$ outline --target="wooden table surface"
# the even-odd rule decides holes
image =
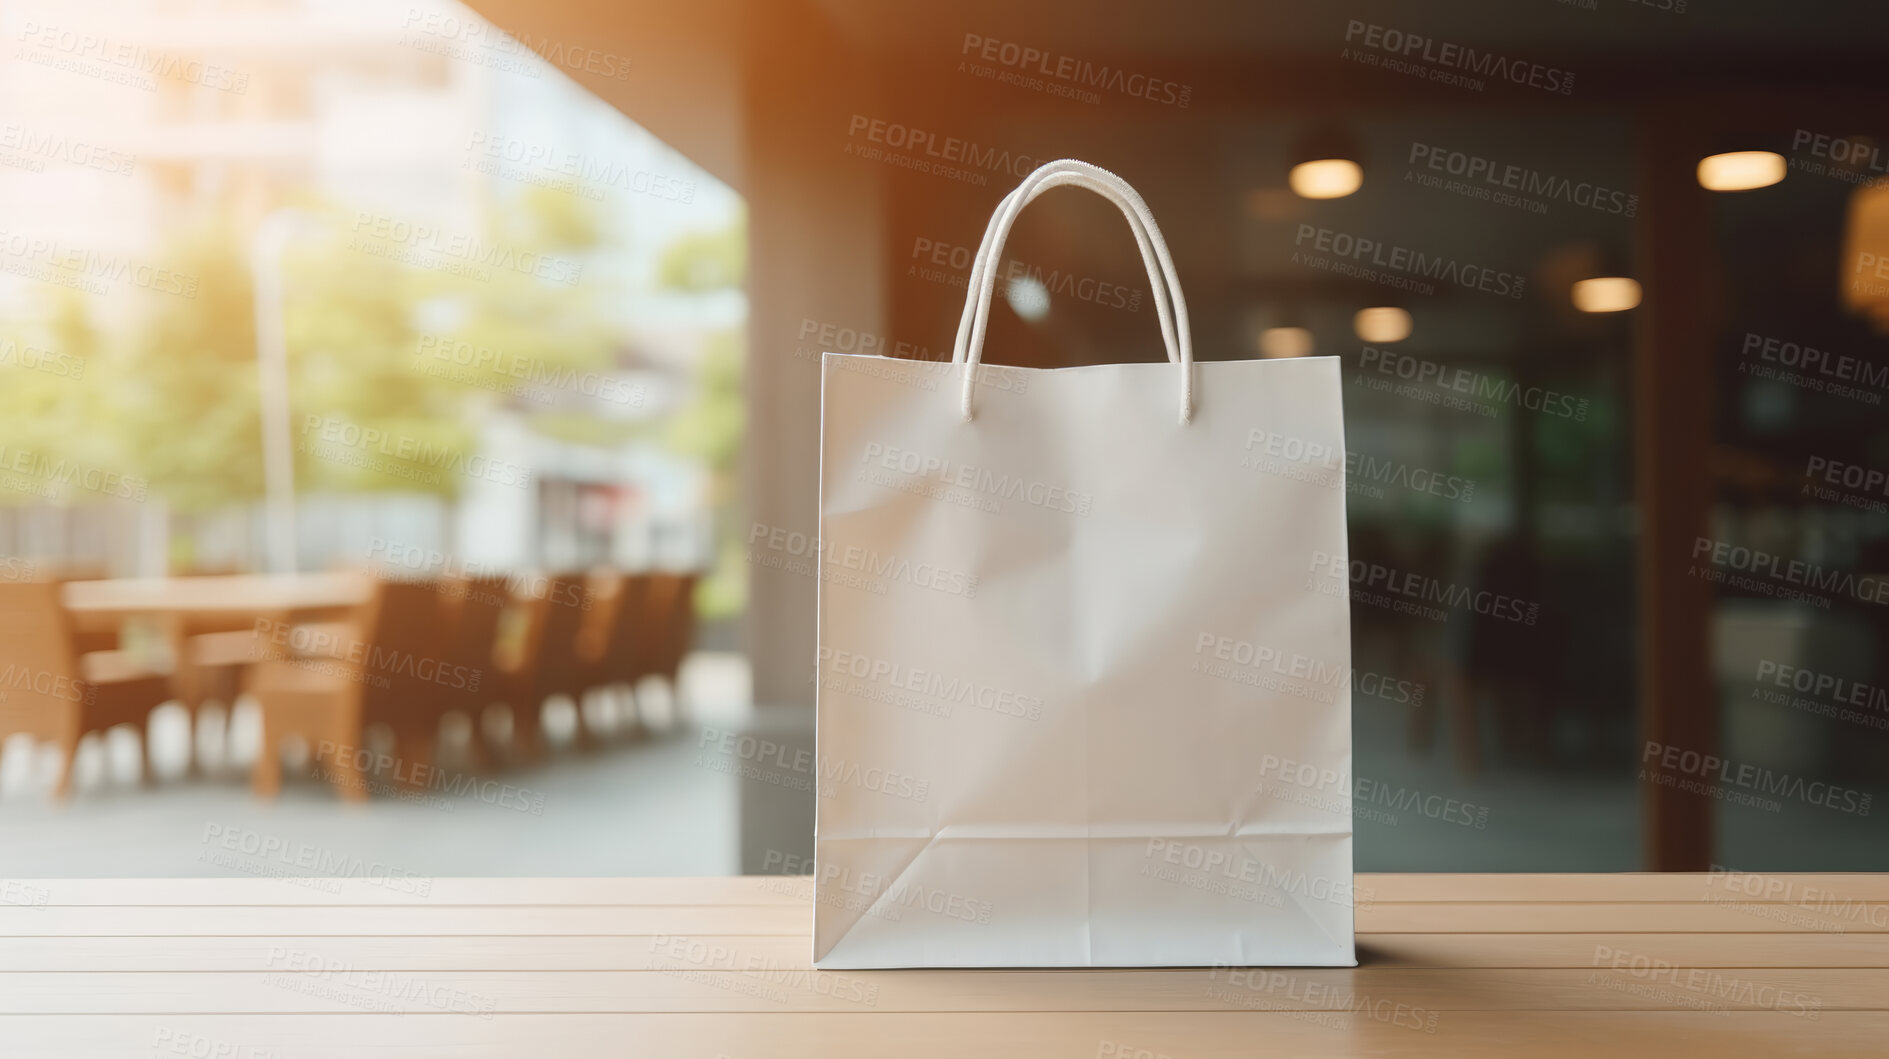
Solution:
[[[86,632],[116,631],[127,618],[161,618],[174,621],[173,634],[183,636],[199,630],[218,629],[265,618],[286,623],[342,617],[371,597],[373,582],[368,576],[350,572],[325,572],[303,574],[202,576],[71,581],[62,586],[62,602],[74,628]]]
[[[152,614],[176,614],[235,617],[289,612],[324,611],[351,607],[366,601],[372,590],[372,579],[349,571],[325,573],[112,579],[68,582],[62,588],[64,607],[74,615],[125,617]]]
[[[811,972],[811,884],[803,877],[684,879],[418,879],[364,864],[342,879],[0,880],[0,1053],[6,1056],[399,1057],[469,1056],[988,1059],[998,1056],[1115,1059],[1281,1056],[1853,1056],[1889,1054],[1889,875],[1359,875],[1358,969]],[[266,853],[251,863],[295,863]]]

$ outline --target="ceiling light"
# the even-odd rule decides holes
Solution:
[[[1260,333],[1258,343],[1261,356],[1270,359],[1302,357],[1310,354],[1314,347],[1313,335],[1308,329],[1294,326],[1269,327]]]
[[[1640,304],[1643,291],[1639,282],[1628,277],[1608,276],[1580,280],[1573,284],[1571,294],[1574,307],[1582,312],[1597,313],[1617,312],[1632,309]]]
[[[1749,190],[1773,185],[1784,179],[1788,169],[1786,161],[1781,155],[1768,151],[1737,151],[1711,155],[1700,160],[1697,166],[1697,180],[1703,188],[1716,191],[1734,191]]]
[[[1355,314],[1353,322],[1355,334],[1363,341],[1374,343],[1395,343],[1408,337],[1412,330],[1412,318],[1409,312],[1401,308],[1392,306],[1382,306],[1362,309]]]
[[[1361,187],[1363,176],[1362,167],[1355,161],[1342,158],[1325,158],[1302,162],[1292,167],[1288,176],[1289,185],[1296,194],[1309,199],[1333,199],[1351,195]]]

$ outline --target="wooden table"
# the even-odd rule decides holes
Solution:
[[[1195,1059],[1254,1055],[1565,1056],[1853,1056],[1889,1054],[1889,876],[1845,875],[1360,875],[1359,969],[814,972],[808,969],[811,885],[803,877],[611,880],[418,879],[365,864],[350,879],[0,881],[0,1052],[7,1056],[447,1057],[464,1056],[986,1059]]]
[[[186,621],[219,622],[267,617],[290,619],[329,615],[365,603],[372,590],[372,579],[359,573],[333,572],[302,574],[120,579],[67,582],[62,588],[64,606],[79,628],[102,628],[132,617],[181,617]]]

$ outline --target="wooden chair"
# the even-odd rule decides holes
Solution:
[[[668,681],[679,716],[682,703],[679,678],[680,665],[693,645],[695,626],[694,593],[700,574],[691,573],[653,573],[649,575],[649,586],[645,603],[652,633],[646,668],[637,677],[656,676]]]
[[[117,619],[83,628],[79,623],[68,618],[67,627],[73,653],[81,655],[99,651],[119,650],[121,646],[121,622]],[[105,580],[110,576],[108,568],[103,563],[63,563],[43,568],[37,580],[46,580],[60,585],[73,581]]]
[[[247,689],[262,709],[262,745],[252,778],[253,790],[262,797],[275,797],[281,786],[280,744],[284,736],[294,732],[308,741],[318,764],[345,800],[366,800],[372,779],[360,766],[371,757],[364,748],[364,732],[370,724],[385,723],[395,732],[396,781],[425,781],[438,726],[443,642],[439,617],[439,585],[435,582],[382,580],[345,634],[302,639],[289,631],[259,640],[266,657],[250,668]]]
[[[475,767],[485,764],[484,745],[481,736],[481,722],[486,705],[505,694],[494,659],[501,621],[511,600],[508,579],[502,576],[479,576],[446,581],[441,585],[440,616],[444,641],[443,658],[449,665],[461,667],[477,677],[461,686],[440,688],[438,698],[439,721],[452,714],[463,714],[470,723],[471,737],[468,745]]]
[[[252,658],[250,636],[253,624],[249,619],[171,615],[161,619],[159,631],[170,647],[171,699],[181,705],[187,713],[188,733],[186,774],[198,774],[197,735],[202,706],[211,701],[221,702],[226,710],[232,709],[241,685],[242,666]],[[120,649],[122,623],[114,618],[109,627],[99,623],[87,628],[69,623],[74,652],[80,655]],[[78,580],[102,580],[109,576],[103,565],[68,565],[55,570],[49,579],[62,583]]]
[[[225,711],[226,725],[234,714],[237,699],[244,689],[248,668],[264,657],[256,638],[256,618],[198,615],[189,617],[175,616],[168,622],[168,636],[175,661],[172,676],[175,696],[188,712],[192,734],[190,774],[199,773],[196,734],[204,705],[218,701]],[[351,635],[351,622],[295,623],[299,630]],[[277,626],[293,622],[296,614],[282,611],[269,617]]]
[[[551,574],[542,593],[535,594],[526,605],[527,619],[520,643],[497,660],[498,678],[496,684],[513,717],[512,741],[514,754],[530,759],[543,753],[542,706],[547,697],[562,694],[577,702],[583,689],[584,671],[576,649],[586,612],[593,605],[583,576],[574,573]],[[578,718],[580,737],[587,739],[580,710]]]
[[[645,608],[649,583],[647,575],[625,573],[611,569],[593,575],[591,582],[593,605],[578,645],[584,692],[621,706],[620,715],[635,719],[634,686],[651,664],[652,626]]]
[[[198,615],[171,618],[167,632],[173,649],[175,686],[178,698],[190,712],[194,722],[202,705],[212,700],[231,710],[242,688],[244,668],[254,660],[253,619]],[[216,563],[189,563],[172,566],[172,577],[231,577],[245,572],[239,564],[224,562]]]
[[[147,723],[152,710],[170,697],[169,677],[141,666],[122,651],[76,652],[69,618],[60,602],[60,583],[49,581],[29,582],[0,582],[0,739],[17,732],[56,742],[63,754],[54,796],[63,799],[71,793],[76,752],[85,734],[105,731],[122,724],[140,726],[145,745],[145,781],[155,778]]]
[[[244,669],[256,660],[254,619],[200,617],[172,617],[167,631],[174,658],[173,681],[176,697],[190,713],[194,725],[202,707],[210,701],[220,702],[226,710],[232,710],[242,688]]]

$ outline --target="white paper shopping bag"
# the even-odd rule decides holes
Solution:
[[[1341,377],[1336,358],[1193,363],[1185,303],[1161,233],[1140,197],[1118,176],[1066,160],[1041,167],[999,206],[975,263],[953,364],[828,354],[823,359],[815,960],[823,968],[1002,966],[1353,965],[1350,680]],[[1065,184],[1096,191],[1120,206],[1147,264],[1168,362],[1035,370],[980,364],[1003,240],[1020,209],[1041,192]]]

